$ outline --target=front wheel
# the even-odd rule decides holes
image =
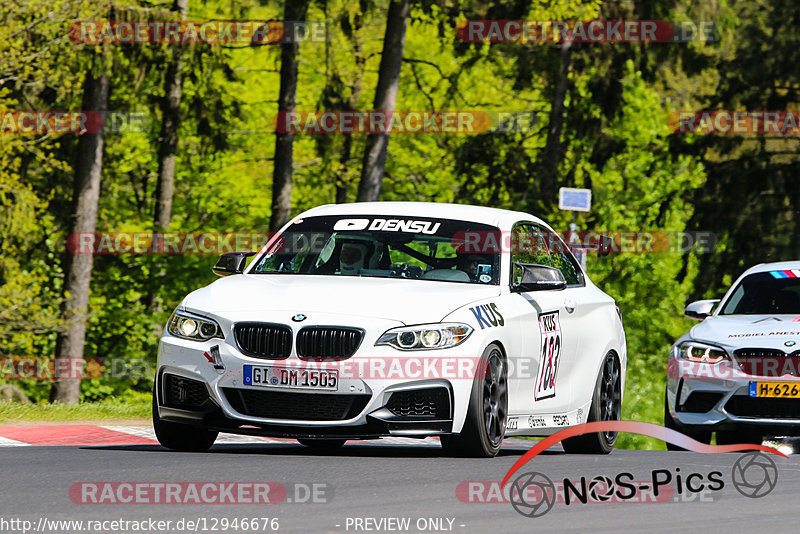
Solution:
[[[166,448],[173,450],[187,452],[202,452],[208,450],[214,443],[218,435],[218,432],[195,427],[190,425],[179,423],[164,421],[158,416],[157,394],[156,390],[157,386],[154,386],[152,408],[152,413],[153,425],[156,437],[159,443]]]
[[[587,422],[606,421],[616,421],[620,419],[622,394],[621,389],[622,376],[619,362],[613,353],[606,354],[606,356],[597,378]],[[562,441],[562,446],[565,452],[575,454],[608,454],[613,450],[617,437],[617,432],[597,432],[568,438]]]
[[[496,457],[504,438],[507,412],[507,373],[505,359],[501,350],[496,344],[490,344],[483,353],[480,366],[474,379],[466,419],[461,433],[457,435],[445,435],[440,438],[445,451],[459,456],[478,457]]]

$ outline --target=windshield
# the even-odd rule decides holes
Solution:
[[[470,222],[431,218],[407,217],[390,218],[367,215],[309,217],[298,220],[282,234],[250,272],[256,274],[288,274],[354,276],[432,280],[461,283],[499,284],[499,255],[496,251],[475,253],[465,246],[464,235],[499,235],[499,230],[492,226]]]
[[[752,274],[744,278],[736,288],[720,313],[722,315],[742,314],[749,315],[778,314],[800,314],[800,277],[800,272],[778,270],[774,271]]]

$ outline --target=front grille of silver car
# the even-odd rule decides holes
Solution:
[[[684,402],[677,407],[677,411],[683,412],[706,413],[712,409],[722,397],[724,393],[716,392],[693,391]]]
[[[798,352],[788,354],[779,349],[755,348],[745,348],[741,349],[734,350],[734,355],[737,359],[742,358],[776,358],[796,355]]]
[[[757,348],[743,348],[734,351],[734,357],[742,371],[753,376],[782,376],[785,372],[793,376],[798,376],[798,369],[800,369],[800,351],[795,351],[791,353],[787,353],[779,349]]]
[[[733,395],[725,406],[725,410],[729,413],[736,416],[743,417],[778,419],[800,419],[800,399],[785,398],[753,397],[741,395]]]
[[[312,326],[301,329],[297,335],[297,354],[302,359],[339,360],[351,357],[359,347],[364,337],[364,330],[352,327],[326,326]]]
[[[250,322],[250,323],[237,323],[234,328],[234,335],[238,346],[242,353],[253,357],[267,359],[281,359],[286,358],[290,355],[292,347],[292,331],[289,326],[275,323],[264,323]]]

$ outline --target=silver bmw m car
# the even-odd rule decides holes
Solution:
[[[743,273],[721,300],[705,300],[692,303],[686,309],[686,316],[701,321],[675,343],[670,351],[665,406],[665,426],[678,430],[700,441],[709,443],[713,431],[718,444],[743,443],[760,443],[765,435],[800,435],[800,261],[756,265]]]

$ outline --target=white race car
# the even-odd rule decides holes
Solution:
[[[756,265],[744,272],[721,300],[705,300],[692,303],[686,308],[686,316],[703,321],[675,342],[670,352],[665,407],[665,426],[678,430],[699,441],[709,443],[715,430],[717,444],[760,443],[765,435],[798,435],[800,428],[800,261]]]
[[[261,251],[223,254],[213,270],[224,277],[188,295],[175,310],[160,341],[154,400],[154,425],[160,444],[175,450],[206,450],[221,432],[293,438],[320,449],[340,447],[347,439],[370,439],[384,436],[439,437],[444,448],[455,454],[489,457],[496,455],[504,436],[545,436],[567,426],[593,421],[619,420],[626,367],[626,340],[619,311],[613,300],[590,281],[564,243],[547,224],[529,214],[482,207],[428,203],[383,202],[320,206],[295,217]],[[576,436],[563,444],[568,452],[609,453],[616,440],[614,432]]]

